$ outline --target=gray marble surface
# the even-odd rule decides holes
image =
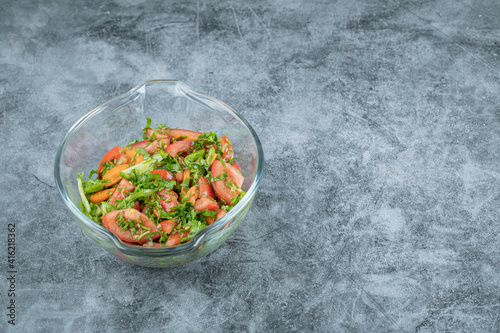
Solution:
[[[0,128],[4,144],[1,155],[1,228],[0,331],[21,332],[500,332],[500,97],[500,2],[494,0],[376,1],[147,1],[143,0],[87,1],[3,1],[0,5]],[[173,269],[157,270],[132,266],[110,255],[80,232],[54,186],[53,167],[56,149],[68,129],[90,109],[147,79],[178,78],[197,90],[215,96],[240,112],[254,127],[265,147],[265,178],[247,218],[225,244],[207,258]],[[7,229],[7,223],[16,223],[15,326],[9,325]]]

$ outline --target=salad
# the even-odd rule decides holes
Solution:
[[[241,168],[235,160],[233,149],[227,136],[218,137],[214,132],[202,132],[173,128],[160,124],[155,128],[151,128],[151,119],[148,118],[141,141],[135,140],[122,147],[117,146],[110,149],[102,158],[96,170],[92,170],[85,181],[83,172],[78,174],[77,180],[79,192],[81,197],[80,208],[84,214],[116,235],[119,239],[130,244],[151,247],[168,247],[187,242],[201,230],[222,217],[239,202],[246,192],[241,189],[244,179],[241,173]]]

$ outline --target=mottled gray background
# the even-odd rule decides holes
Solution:
[[[16,222],[18,277],[16,283],[17,325],[7,329],[6,235],[0,239],[0,330],[14,332],[127,332],[131,331],[226,332],[500,332],[500,172],[499,167],[500,147],[500,2],[496,0],[376,1],[144,1],[59,1],[3,1],[0,5],[0,128],[3,144],[1,151],[1,234],[7,234],[6,223]],[[203,259],[175,269],[157,270],[132,266],[106,253],[78,230],[54,185],[53,166],[56,149],[70,126],[93,107],[149,78],[178,78],[196,90],[215,96],[239,111],[254,127],[263,144],[266,158],[264,182],[244,223],[218,251]]]

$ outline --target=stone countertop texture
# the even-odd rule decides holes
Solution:
[[[0,332],[496,332],[500,332],[500,84],[500,2],[494,0],[376,1],[131,1],[55,1],[5,1],[0,4],[0,128],[4,145],[1,160],[1,231]],[[233,235],[214,254],[178,268],[159,270],[133,266],[108,254],[80,231],[55,188],[53,170],[56,149],[72,124],[94,107],[147,79],[175,78],[234,107],[252,124],[263,144],[265,155],[265,177],[249,214]],[[16,326],[8,325],[7,223],[16,223]]]

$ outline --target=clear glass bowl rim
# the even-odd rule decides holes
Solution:
[[[71,212],[71,213],[95,233],[103,235],[110,240],[112,245],[120,252],[126,255],[148,257],[164,257],[180,255],[193,252],[198,248],[200,244],[211,239],[218,232],[241,211],[248,205],[250,205],[262,179],[264,166],[264,153],[259,139],[256,133],[250,124],[236,111],[221,101],[211,96],[197,92],[181,81],[172,79],[157,79],[145,81],[125,93],[115,97],[96,107],[79,119],[69,130],[63,139],[57,151],[55,160],[54,173],[56,185],[62,197],[64,202]],[[134,95],[140,89],[146,86],[156,85],[159,84],[177,84],[189,98],[203,102],[204,99],[209,99],[218,106],[240,120],[250,132],[255,142],[257,149],[257,168],[255,177],[247,193],[239,203],[223,217],[200,231],[188,242],[184,244],[171,247],[150,248],[130,245],[122,241],[115,235],[107,229],[91,220],[72,202],[64,188],[60,175],[59,167],[63,150],[72,134],[77,131],[82,124],[87,120],[105,110],[107,105],[119,99],[126,99]]]

